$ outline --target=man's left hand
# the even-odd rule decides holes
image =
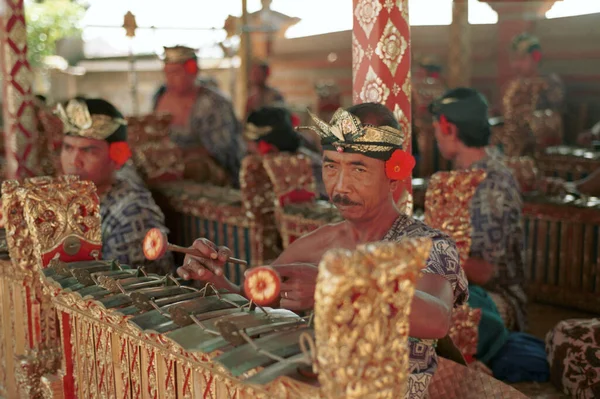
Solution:
[[[318,268],[317,266],[306,264],[288,264],[286,265],[274,265],[272,266],[279,274],[282,279],[281,290],[281,298],[280,307],[295,311],[305,311],[314,308],[314,297]]]

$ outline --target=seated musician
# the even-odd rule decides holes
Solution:
[[[103,248],[101,256],[105,259],[115,259],[124,264],[135,266],[145,266],[148,271],[163,274],[170,271],[173,265],[172,257],[168,256],[158,261],[150,262],[146,260],[142,250],[142,243],[148,229],[156,227],[168,233],[165,224],[164,215],[155,203],[150,192],[140,182],[120,176],[116,173],[127,161],[131,155],[127,142],[127,134],[126,123],[122,115],[113,105],[102,99],[75,99],[68,102],[64,109],[61,105],[57,106],[56,114],[62,121],[64,134],[60,158],[61,167],[64,174],[77,175],[82,179],[92,181],[96,186],[100,201],[101,223]]]
[[[276,107],[264,107],[250,113],[244,131],[244,136],[249,153],[262,154],[275,153],[279,152],[300,153],[311,159],[313,166],[313,172],[318,192],[321,197],[326,198],[327,196],[322,177],[322,164],[320,155],[302,145],[305,141],[301,136],[294,128],[292,122],[292,115],[287,109]]]
[[[323,147],[323,178],[329,196],[346,221],[325,226],[296,240],[274,261],[273,266],[284,280],[281,286],[281,307],[297,311],[313,309],[318,264],[326,251],[336,248],[354,249],[361,244],[379,241],[400,241],[405,238],[428,237],[433,240],[433,246],[421,279],[417,284],[410,312],[410,356],[411,379],[408,398],[422,398],[438,363],[435,348],[436,340],[445,337],[450,327],[450,318],[453,307],[464,302],[468,297],[467,280],[461,267],[455,243],[445,235],[406,215],[401,214],[394,204],[392,194],[401,180],[410,176],[414,163],[413,157],[402,150],[403,136],[399,124],[390,111],[381,104],[367,103],[336,112],[330,125],[314,117]],[[209,272],[203,265],[222,267],[232,252],[226,247],[219,247],[205,239],[198,239],[193,246],[206,255],[206,259],[187,257],[177,273],[184,279],[195,279],[210,282],[217,287],[237,292],[241,290],[223,277]]]
[[[285,103],[284,98],[278,90],[268,85],[268,79],[270,75],[270,68],[269,64],[263,61],[255,61],[252,66],[249,78],[250,88],[246,105],[246,115],[248,115],[252,112],[266,106],[281,106]]]
[[[518,184],[507,167],[503,164],[501,156],[495,148],[488,147],[491,131],[488,119],[488,103],[482,94],[471,88],[459,88],[449,91],[430,105],[430,112],[434,115],[435,137],[442,155],[453,162],[457,169],[481,169],[486,171],[486,178],[478,187],[471,203],[472,240],[470,258],[462,265],[469,281],[469,306],[482,309],[482,317],[479,327],[479,339],[476,358],[490,367],[496,378],[512,382],[529,381],[546,381],[549,377],[548,365],[545,356],[544,342],[528,334],[509,332],[504,323],[513,325],[519,332],[526,329],[526,296],[524,292],[524,259],[523,252],[524,238],[522,226],[521,201]]]
[[[164,69],[166,84],[159,89],[154,99],[154,111],[169,113],[173,116],[170,138],[184,150],[185,178],[201,182],[208,182],[219,185],[238,185],[238,176],[242,158],[245,152],[240,126],[231,103],[223,94],[208,86],[198,84],[196,80],[199,71],[197,57],[193,49],[181,46],[165,48]]]
[[[506,131],[504,134],[509,134],[519,141],[514,149],[506,149],[509,156],[515,156],[526,155],[535,150],[536,140],[532,133],[532,120],[535,111],[552,111],[561,113],[564,103],[564,87],[560,78],[555,74],[542,74],[540,70],[540,64],[542,60],[542,50],[539,40],[531,34],[524,33],[515,37],[512,42],[511,65],[516,75],[514,79],[509,83],[504,94],[503,102]],[[561,144],[560,142],[543,142],[544,145]],[[558,140],[558,138],[549,137],[542,140]],[[501,137],[500,142],[504,144]]]
[[[435,137],[442,156],[452,161],[457,169],[484,169],[488,176],[478,187],[471,203],[471,214],[472,234],[471,257],[463,266],[470,284],[485,287],[495,299],[502,311],[506,311],[509,325],[515,324],[516,329],[522,331],[526,328],[526,297],[523,289],[524,279],[523,235],[521,210],[522,202],[518,185],[511,172],[504,164],[498,151],[488,147],[491,132],[488,120],[488,103],[482,94],[471,88],[460,88],[449,91],[430,105],[430,112],[434,115]]]

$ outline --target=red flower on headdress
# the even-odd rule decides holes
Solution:
[[[261,155],[265,155],[269,153],[276,152],[277,152],[277,148],[273,145],[264,141],[265,140],[260,140],[258,143],[258,150]]]
[[[301,120],[299,116],[297,114],[293,113],[291,116],[291,122],[293,127],[296,128],[301,125]]]
[[[396,180],[403,180],[410,177],[412,173],[412,171],[416,164],[414,157],[408,153],[402,150],[398,149],[393,152],[389,160],[386,161],[385,167],[386,175],[389,179]]]
[[[535,62],[540,62],[542,58],[542,54],[540,50],[536,49],[531,52],[531,55]]]
[[[119,167],[123,166],[132,155],[131,151],[127,142],[115,142],[110,144],[109,151],[109,156],[117,165]]]

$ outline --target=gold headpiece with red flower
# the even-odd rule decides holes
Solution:
[[[122,126],[128,124],[123,118],[114,118],[107,115],[96,114],[91,115],[85,102],[74,99],[68,102],[66,108],[59,104],[56,107],[54,113],[61,121],[63,125],[63,132],[64,134],[99,140],[105,140],[114,133]]]
[[[182,64],[190,60],[197,60],[196,50],[192,48],[184,46],[175,46],[173,47],[163,47],[164,51],[163,60],[166,63],[173,63]]]
[[[342,152],[358,153],[369,157],[386,161],[386,175],[392,180],[402,180],[410,176],[415,164],[414,158],[408,153],[402,150],[405,138],[404,134],[399,130],[389,126],[376,126],[362,123],[358,117],[343,109],[338,109],[333,116],[331,122],[327,123],[308,111],[316,126],[304,127],[315,132],[320,136],[323,150],[334,150]]]
[[[63,134],[71,136],[75,136],[84,138],[107,141],[109,144],[109,156],[120,168],[131,156],[131,151],[127,142],[126,135],[123,131],[118,132],[120,128],[128,124],[123,118],[117,118],[102,114],[91,114],[85,101],[74,99],[69,101],[64,108],[61,103],[56,106],[54,113],[60,120],[63,126]]]

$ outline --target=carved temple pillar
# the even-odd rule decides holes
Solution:
[[[6,178],[14,179],[35,176],[39,168],[38,150],[36,146],[38,133],[36,129],[35,114],[33,105],[31,88],[33,80],[33,75],[27,59],[27,48],[26,27],[24,15],[24,0],[0,0],[0,17],[1,25],[0,29],[3,99],[4,142],[6,162],[5,171]]]
[[[449,88],[463,87],[467,87],[471,85],[472,60],[471,57],[471,28],[468,18],[468,0],[453,0],[453,18],[450,27],[450,35],[448,61],[448,77],[447,81]]]
[[[406,135],[404,149],[412,153],[411,138],[411,128],[410,29],[408,15],[408,0],[353,0],[354,17],[353,26],[353,103],[375,102],[383,104],[393,112]],[[411,179],[407,178],[394,196],[401,209],[410,214],[412,213],[412,192]]]
[[[510,62],[510,49],[513,38],[517,35],[524,32],[533,32],[536,20],[545,18],[545,14],[554,4],[558,0],[524,0],[518,1],[478,0],[481,2],[486,2],[498,13],[497,36],[497,83],[502,92],[512,77]],[[497,93],[501,96],[504,93]],[[501,97],[496,100],[500,101]]]

